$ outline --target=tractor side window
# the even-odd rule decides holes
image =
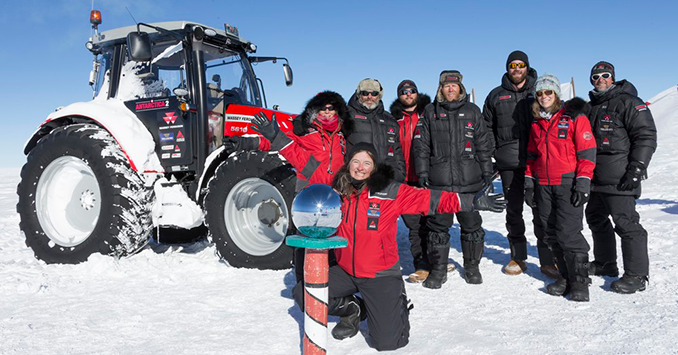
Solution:
[[[174,43],[170,42],[165,44],[159,43],[153,46],[153,50],[154,58],[149,62],[141,63],[130,60],[127,56],[123,65],[117,97],[124,101],[151,98],[157,98],[175,96],[174,89],[180,87],[185,89],[185,78],[184,61],[182,43]]]
[[[209,47],[206,51],[206,71],[208,99],[211,106],[209,110],[220,112],[219,107],[221,103],[261,106],[255,96],[253,82],[253,74],[239,53],[233,52],[213,51]]]

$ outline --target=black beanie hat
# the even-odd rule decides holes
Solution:
[[[359,143],[352,145],[345,157],[345,162],[348,163],[353,156],[358,153],[362,151],[366,151],[370,153],[375,160],[374,165],[376,166],[378,163],[377,158],[378,156],[375,147],[371,143],[363,142],[359,142]]]
[[[615,79],[615,72],[614,67],[611,63],[604,61],[600,61],[593,66],[591,70],[590,79],[591,83],[594,84],[594,82],[591,77],[595,74],[603,73],[608,72],[612,75],[612,79],[614,83]]]
[[[401,90],[401,89],[412,88],[416,90],[418,90],[416,84],[411,80],[407,79],[402,81],[401,81],[399,85],[397,87],[397,94],[399,97]]]
[[[509,66],[509,65],[512,61],[517,60],[523,61],[527,66],[528,68],[530,67],[529,60],[527,54],[519,50],[516,50],[509,54],[509,55],[506,62],[506,69],[508,72]]]

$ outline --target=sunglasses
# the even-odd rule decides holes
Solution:
[[[378,91],[362,91],[359,93],[363,96],[366,96],[370,95],[374,97],[380,96]]]
[[[552,90],[544,90],[536,92],[536,96],[539,97],[544,96],[542,95],[546,95],[548,96],[553,95],[554,91]]]
[[[527,67],[525,66],[527,65],[523,62],[519,63],[510,63],[509,66],[510,69],[523,68]]]
[[[591,77],[593,81],[596,81],[601,78],[601,77],[605,79],[609,79],[612,75],[609,73],[603,73],[601,74],[595,74]]]
[[[324,107],[319,110],[320,111],[334,111],[335,109],[333,105],[328,105]]]
[[[404,89],[400,91],[400,95],[413,94],[417,94],[417,90],[413,88],[407,88],[409,89]]]

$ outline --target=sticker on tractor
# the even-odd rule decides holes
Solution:
[[[158,100],[160,101],[153,100],[149,100],[151,101],[137,102],[135,106],[135,111],[139,112],[144,111],[162,109],[167,108],[171,105],[170,104],[169,100]]]

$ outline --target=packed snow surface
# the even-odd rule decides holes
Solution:
[[[299,354],[302,346],[303,315],[291,298],[294,277],[291,271],[264,271],[233,268],[219,261],[214,246],[205,241],[177,246],[150,243],[138,254],[120,260],[96,254],[80,265],[47,265],[35,259],[24,243],[15,209],[19,169],[0,170],[0,354]],[[526,275],[506,276],[500,270],[509,260],[510,250],[506,239],[503,214],[483,213],[486,242],[485,255],[480,265],[484,280],[483,285],[467,285],[461,277],[463,271],[458,226],[451,229],[452,247],[450,256],[457,267],[441,290],[428,290],[417,284],[406,283],[407,292],[415,306],[410,315],[411,333],[409,345],[392,354],[676,354],[678,334],[678,174],[678,142],[675,138],[678,111],[664,111],[650,106],[659,126],[659,147],[651,164],[638,205],[643,224],[648,231],[651,280],[646,291],[631,295],[621,295],[609,291],[614,278],[592,276],[591,302],[577,303],[545,294],[544,287],[550,281],[539,272],[535,238],[528,227],[530,248]],[[367,341],[368,330],[364,321],[357,337],[341,341],[328,338],[328,354],[376,354]],[[413,271],[406,228],[400,223],[398,235],[404,277]],[[674,106],[678,101],[675,86],[672,101]],[[338,320],[330,317],[330,329]],[[591,244],[590,231],[583,231]]]

